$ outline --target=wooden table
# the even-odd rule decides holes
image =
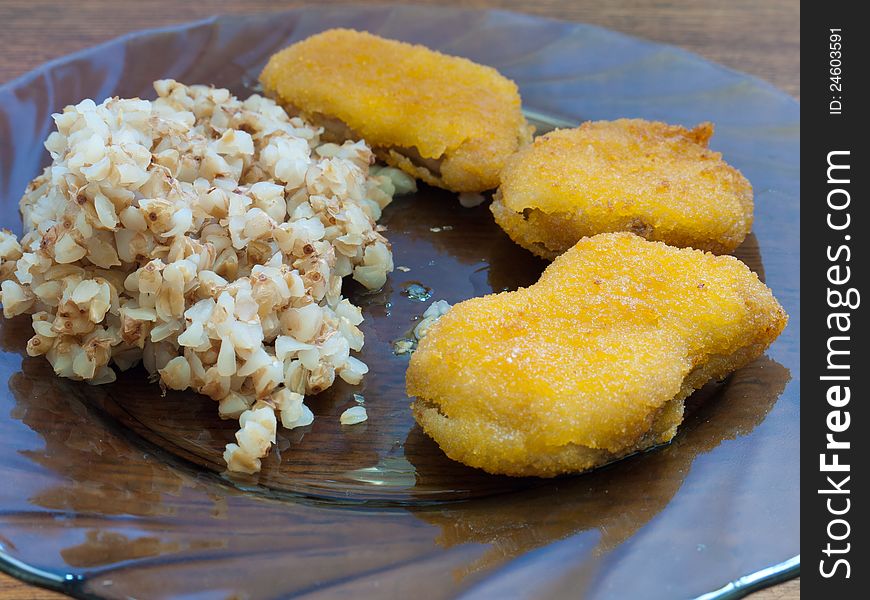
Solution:
[[[412,0],[414,4],[459,5],[508,9],[562,19],[588,22],[649,39],[678,45],[730,67],[756,75],[771,82],[796,97],[800,96],[800,67],[799,0],[607,0],[421,0]],[[132,30],[161,26],[205,17],[217,13],[250,12],[281,10],[305,3],[268,0],[221,0],[190,2],[167,0],[136,2],[113,0],[81,0],[74,2],[59,0],[1,0],[0,7],[2,34],[0,41],[0,83],[24,73],[43,62],[101,42]],[[58,594],[27,585],[0,573],[0,600],[35,600],[63,598]],[[800,580],[795,579],[752,595],[750,600],[794,600],[800,597]]]

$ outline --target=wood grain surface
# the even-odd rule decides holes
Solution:
[[[457,5],[507,9],[562,19],[592,23],[648,39],[677,45],[732,68],[761,77],[796,97],[800,98],[800,75],[799,0],[611,0],[607,2],[583,0],[416,0],[408,3],[427,5]],[[0,5],[0,83],[7,81],[49,60],[104,41],[133,30],[167,25],[206,17],[212,14],[284,10],[304,3],[266,0],[218,0],[181,3],[171,0],[144,2],[109,0],[81,0],[75,3],[56,0],[1,0]],[[62,598],[59,594],[27,585],[0,573],[0,600],[28,600]],[[793,600],[800,597],[800,580],[796,579],[750,595],[751,600]]]

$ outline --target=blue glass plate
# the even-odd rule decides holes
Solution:
[[[169,77],[188,83],[210,83],[247,96],[270,53],[327,27],[346,26],[418,43],[494,66],[519,84],[525,105],[540,128],[590,119],[640,117],[690,125],[710,119],[718,129],[711,145],[748,176],[756,191],[755,232],[735,254],[762,275],[791,316],[790,325],[766,356],[692,398],[690,415],[673,443],[582,476],[543,481],[493,477],[450,461],[413,423],[402,383],[406,358],[392,355],[389,343],[407,332],[425,308],[402,292],[418,281],[449,302],[533,282],[544,264],[510,242],[494,224],[485,206],[463,210],[451,194],[423,187],[415,197],[398,199],[383,215],[397,263],[411,269],[394,273],[382,293],[364,298],[366,345],[362,358],[373,367],[361,389],[338,385],[314,400],[315,424],[303,431],[283,432],[259,479],[234,482],[222,477],[220,453],[235,429],[218,419],[213,401],[191,393],[160,394],[139,369],[125,374],[114,385],[97,387],[56,379],[46,361],[25,356],[29,318],[0,322],[0,479],[0,568],[19,577],[81,597],[216,598],[353,597],[730,598],[797,573],[799,566],[799,106],[793,99],[758,79],[731,71],[678,49],[587,26],[507,13],[401,7],[304,8],[277,14],[222,17],[166,29],[139,32],[46,65],[0,88],[0,194],[2,225],[20,232],[17,202],[28,182],[49,159],[41,144],[52,126],[49,114],[87,97],[99,100],[111,95],[152,97],[151,80]],[[336,417],[351,404],[354,391],[365,395],[370,420],[343,433]]]

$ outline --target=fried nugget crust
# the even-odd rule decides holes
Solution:
[[[445,55],[421,46],[382,38],[368,33],[345,29],[333,29],[310,37],[273,55],[259,77],[265,92],[275,98],[291,112],[323,126],[334,136],[362,137],[372,146],[378,157],[431,184],[458,192],[477,192],[495,188],[498,184],[498,175],[508,157],[531,138],[531,129],[521,113],[521,102],[516,84],[493,69],[462,58]]]
[[[605,232],[628,231],[650,240],[722,254],[733,251],[744,239],[751,229],[753,218],[753,197],[751,185],[740,172],[723,161],[721,154],[707,148],[713,132],[712,124],[704,123],[691,130],[659,122],[623,119],[614,121],[587,122],[577,128],[557,130],[540,137],[509,160],[501,175],[501,183],[491,208],[497,222],[515,242],[542,257],[552,259],[574,245],[580,238]]]
[[[787,323],[787,315],[766,286],[738,259],[650,242],[630,233],[609,233],[585,238],[555,260],[532,287],[459,302],[432,327],[413,355],[406,375],[407,393],[416,398],[412,406],[415,419],[452,459],[493,473],[547,477],[586,470],[671,439],[682,420],[684,399],[694,390],[754,360],[776,339]]]

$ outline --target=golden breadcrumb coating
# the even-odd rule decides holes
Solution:
[[[521,112],[521,102],[516,84],[493,69],[462,58],[445,55],[425,47],[382,38],[368,33],[345,29],[333,29],[310,37],[273,55],[260,76],[265,92],[277,98],[288,110],[322,125],[335,134],[364,138],[380,158],[431,184],[459,192],[477,192],[495,188],[498,184],[498,174],[508,157],[530,139],[531,131]]]
[[[540,137],[509,160],[501,175],[501,184],[491,208],[496,220],[515,242],[542,257],[552,259],[574,245],[580,238],[606,232],[628,231],[650,240],[710,251],[718,254],[731,252],[742,242],[751,229],[753,217],[753,198],[751,185],[740,172],[723,161],[721,154],[707,148],[713,132],[712,124],[704,123],[691,130],[659,122],[622,119],[614,121],[587,122],[577,128],[557,130]]]
[[[694,390],[744,365],[762,354],[787,324],[787,316],[768,288],[738,259],[646,241],[630,233],[608,233],[584,239],[553,262],[532,287],[467,300],[456,305],[428,330],[411,360],[406,379],[408,395],[417,397],[412,407],[417,421],[451,458],[489,472],[520,476],[549,476],[586,470],[639,450],[671,440],[682,417],[684,399]]]

